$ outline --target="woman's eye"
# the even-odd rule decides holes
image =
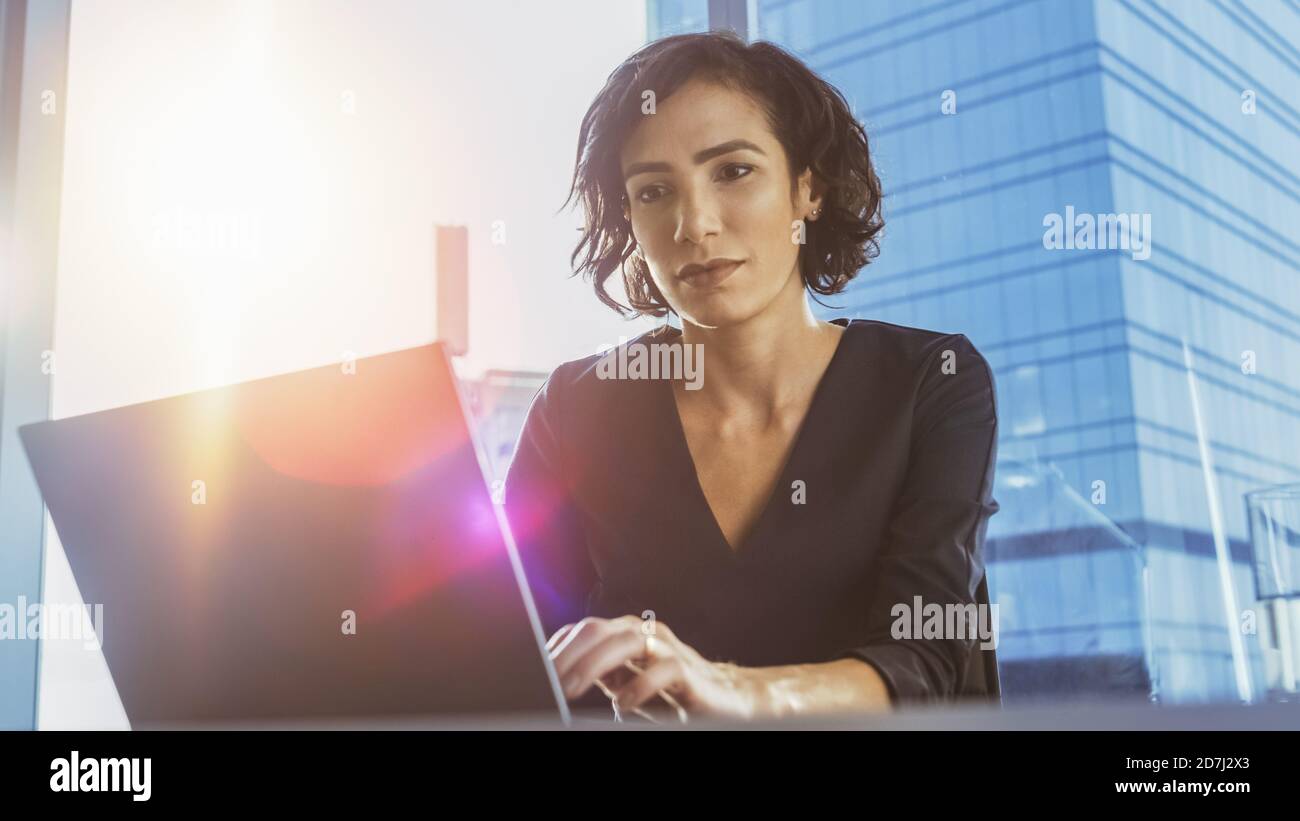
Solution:
[[[648,186],[640,191],[638,194],[638,199],[640,202],[647,203],[653,202],[658,197],[650,197],[646,195],[656,194],[660,190],[660,186]]]
[[[752,170],[752,166],[737,164],[729,164],[723,168],[721,173],[726,180],[733,181],[748,175]],[[727,174],[731,171],[742,171],[743,173],[731,176]]]
[[[722,168],[719,173],[725,181],[735,181],[749,175],[754,170],[752,166],[741,164],[728,164]],[[649,204],[654,202],[661,198],[662,186],[656,185],[650,185],[640,190],[637,194],[637,200],[642,203]]]

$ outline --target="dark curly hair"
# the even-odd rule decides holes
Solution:
[[[659,39],[639,49],[613,71],[582,119],[572,186],[561,210],[578,195],[586,210],[583,234],[571,257],[574,275],[585,274],[599,299],[625,317],[645,314],[661,318],[671,309],[653,282],[644,259],[632,254],[637,246],[623,208],[627,200],[619,161],[621,146],[642,117],[643,92],[650,90],[660,103],[689,80],[699,76],[747,94],[763,109],[771,130],[786,152],[794,191],[803,169],[811,169],[823,195],[821,219],[809,222],[799,259],[807,289],[824,296],[838,293],[880,252],[877,237],[883,228],[881,184],[871,163],[867,136],[841,93],[788,51],[768,41],[749,43],[730,30],[677,35]],[[604,283],[616,269],[622,271],[630,309],[608,295]]]

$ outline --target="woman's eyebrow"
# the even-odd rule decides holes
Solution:
[[[742,139],[735,139],[702,150],[694,154],[692,158],[695,165],[700,165],[716,157],[739,150],[750,150],[766,157],[765,152],[752,142]],[[625,182],[636,174],[671,170],[671,164],[660,161],[634,163],[629,166],[624,175]]]

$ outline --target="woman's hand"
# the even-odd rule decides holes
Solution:
[[[748,719],[761,713],[763,688],[760,678],[745,668],[725,662],[710,662],[681,640],[662,622],[644,622],[633,614],[614,619],[590,617],[559,629],[546,644],[567,699],[579,698],[593,686],[600,686],[612,699],[617,713],[640,710],[675,721],[697,716]],[[681,717],[674,708],[679,705],[686,715]]]

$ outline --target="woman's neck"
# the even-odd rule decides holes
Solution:
[[[812,313],[804,291],[800,288],[796,298],[783,306],[780,300],[745,322],[723,328],[703,328],[684,321],[682,341],[687,344],[703,344],[703,384],[691,399],[707,406],[712,414],[724,417],[757,415],[771,417],[792,405],[799,406],[815,388],[836,350],[843,328],[817,319]]]

